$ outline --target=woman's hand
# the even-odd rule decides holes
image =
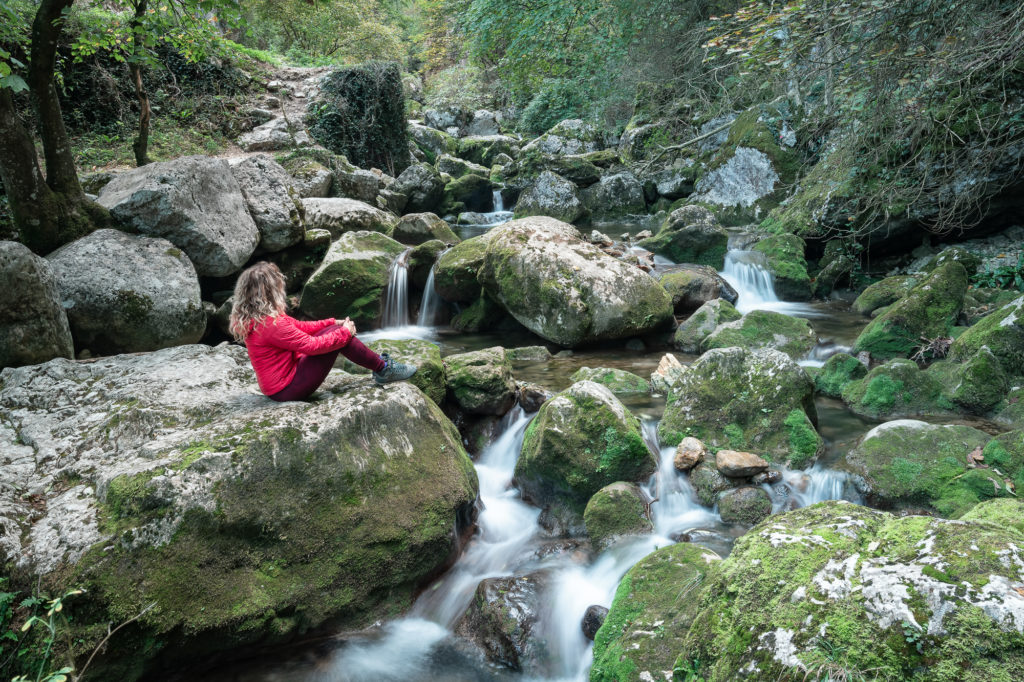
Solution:
[[[356,334],[356,327],[354,322],[350,318],[346,317],[345,319],[340,322],[342,327],[349,331],[350,334],[353,338]]]

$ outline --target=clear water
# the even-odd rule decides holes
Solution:
[[[389,279],[386,291],[385,303],[382,315],[382,328],[388,328],[405,327],[410,325],[408,297],[409,292],[408,281],[408,258],[412,248],[407,249],[392,262],[389,272]]]

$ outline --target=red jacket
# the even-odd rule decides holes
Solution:
[[[335,332],[312,336],[316,332],[336,324],[336,320],[332,319],[305,322],[297,320],[284,313],[274,318],[268,318],[256,324],[246,339],[246,347],[261,390],[266,395],[272,395],[284,389],[294,378],[298,361],[303,356],[324,354],[344,347],[352,339],[349,331],[339,326]]]

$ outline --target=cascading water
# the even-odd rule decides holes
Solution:
[[[443,300],[437,293],[434,286],[434,269],[431,267],[424,289],[420,305],[417,322],[417,326],[422,327],[433,327],[436,323],[437,318],[441,311],[443,306]]]
[[[408,308],[408,257],[412,249],[405,250],[400,256],[393,261],[390,268],[386,299],[382,316],[382,327],[387,328],[408,326],[410,324]]]

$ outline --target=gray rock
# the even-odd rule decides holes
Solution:
[[[653,177],[658,195],[671,200],[685,198],[694,192],[694,174],[692,168],[669,168],[658,173]]]
[[[596,633],[603,623],[610,609],[600,605],[592,605],[587,608],[581,623],[581,626],[584,636],[589,640],[593,641]]]
[[[471,120],[465,125],[465,134],[468,136],[484,136],[497,135],[501,133],[500,127],[498,119],[498,114],[487,110],[478,110],[473,113]]]
[[[104,188],[97,201],[117,219],[129,225],[141,234],[165,238],[186,253],[200,276],[222,277],[238,271],[251,256],[259,240],[259,231],[246,206],[241,189],[226,161],[202,156],[192,156],[148,165],[121,173]]]
[[[678,313],[688,313],[696,310],[709,301],[721,299],[731,304],[736,302],[738,294],[729,283],[710,266],[702,265],[680,265],[661,271],[659,281],[672,298],[674,310]]]
[[[770,159],[764,152],[746,147],[737,147],[733,156],[722,166],[709,172],[697,183],[693,200],[728,207],[736,206],[749,207],[759,200],[773,193],[780,180],[779,176]]]
[[[446,154],[438,157],[435,165],[439,173],[447,174],[454,178],[459,178],[468,174],[475,174],[486,178],[490,176],[490,171],[487,167]]]
[[[409,166],[400,175],[390,189],[406,195],[408,199],[405,209],[409,212],[434,212],[439,208],[444,195],[445,184],[440,175],[432,166],[426,163],[421,162]]]
[[[754,525],[771,515],[772,503],[767,491],[759,487],[745,486],[724,493],[718,500],[719,511],[723,522],[730,523],[739,523],[747,525]]]
[[[447,356],[444,361],[448,395],[451,401],[467,414],[503,415],[516,403],[517,387],[512,377],[510,364],[501,346],[477,351]]]
[[[424,123],[428,126],[438,130],[445,131],[451,128],[462,129],[468,121],[470,116],[468,112],[457,107],[445,107],[437,109],[427,109],[423,110]]]
[[[446,133],[428,126],[421,125],[411,121],[408,126],[408,133],[417,146],[428,151],[436,157],[446,153],[453,154],[457,149],[456,140]]]
[[[248,152],[267,151],[277,151],[301,147],[311,146],[312,142],[307,133],[302,130],[291,132],[287,120],[283,117],[277,117],[240,136],[237,141],[239,146]]]
[[[557,124],[544,134],[529,143],[523,147],[523,152],[536,151],[551,155],[567,155],[594,152],[605,148],[605,141],[603,136],[596,126],[585,122],[579,119],[568,119]]]
[[[350,170],[335,169],[333,189],[335,196],[354,199],[373,205],[381,188],[381,180],[376,174],[368,170],[356,169]]]
[[[585,209],[578,195],[577,186],[573,183],[550,171],[544,171],[536,179],[520,196],[515,208],[516,217],[531,216],[548,216],[566,222],[572,222],[584,215]]]
[[[309,229],[325,229],[335,238],[344,233],[363,230],[387,233],[398,223],[398,217],[358,200],[341,198],[327,198],[325,199],[308,199],[303,202],[306,210],[306,221]]]
[[[466,612],[455,626],[455,632],[480,648],[488,662],[515,671],[529,670],[531,665],[538,666],[544,650],[544,639],[535,630],[547,606],[546,593],[546,573],[537,572],[522,576],[488,578],[480,582]]]
[[[721,324],[741,319],[742,315],[727,301],[723,299],[714,299],[704,304],[678,326],[673,338],[673,346],[684,353],[700,354],[703,341],[714,332]]]
[[[197,342],[205,332],[206,322],[196,272],[188,258],[167,240],[126,234],[117,230],[103,229],[62,247],[48,256],[77,348],[98,355],[148,351]]]
[[[402,244],[417,245],[436,239],[450,245],[455,244],[461,241],[446,222],[432,213],[415,213],[405,215],[397,222],[391,236]]]
[[[596,217],[611,217],[632,214],[645,213],[646,205],[642,183],[629,171],[602,177],[599,182],[583,190],[580,194],[583,205]]]
[[[270,155],[261,154],[245,158],[230,166],[232,173],[239,184],[248,209],[260,233],[260,245],[268,251],[278,251],[301,241],[305,232],[303,205],[290,175]]]
[[[11,241],[0,241],[0,288],[3,292],[5,303],[0,309],[0,368],[37,364],[58,357],[73,358],[73,345],[67,317],[61,304],[55,278],[48,261],[34,254],[22,244]]]

